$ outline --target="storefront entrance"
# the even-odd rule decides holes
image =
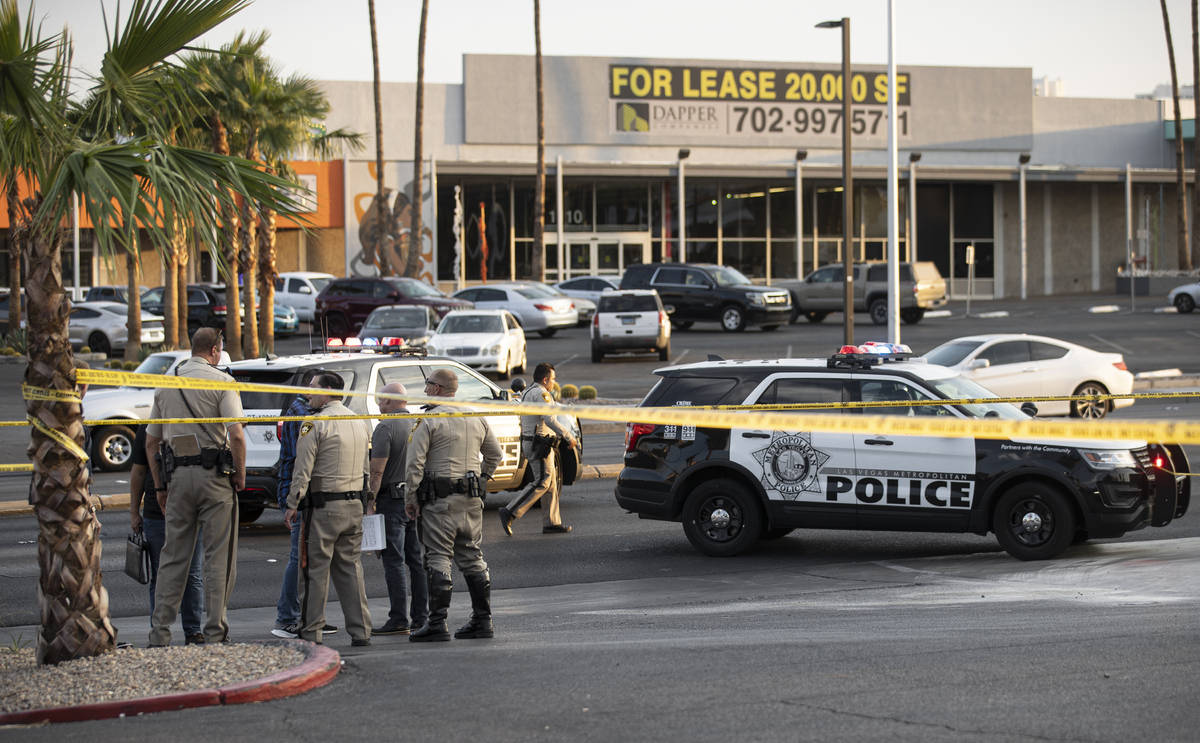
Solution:
[[[556,270],[560,252],[556,241],[557,235],[549,232],[546,236],[546,274],[557,276],[556,281],[581,276],[597,275],[620,276],[629,265],[645,263],[651,261],[650,238],[649,233],[628,233],[566,234],[564,239],[562,252],[565,271]]]

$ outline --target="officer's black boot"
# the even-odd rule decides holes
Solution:
[[[450,635],[446,623],[446,618],[451,600],[452,582],[449,575],[439,573],[427,567],[426,570],[429,583],[429,612],[427,621],[424,626],[410,634],[409,638],[410,642],[429,642],[450,641]]]
[[[490,576],[487,571],[465,575],[472,603],[472,612],[470,621],[455,632],[454,637],[458,639],[471,639],[492,638],[494,634],[494,626],[491,618],[490,601]]]

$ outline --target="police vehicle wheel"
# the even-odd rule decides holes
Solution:
[[[1070,545],[1077,532],[1076,517],[1063,494],[1049,486],[1034,482],[1017,484],[997,501],[993,518],[993,530],[1000,545],[1011,555],[1021,560],[1042,560],[1055,557]]]
[[[763,516],[759,505],[742,485],[730,480],[716,479],[705,483],[696,488],[686,500],[683,510],[683,525],[686,536],[696,549],[707,555],[721,557],[737,555],[749,548],[758,540],[763,531]]]
[[[888,318],[888,311],[886,299],[876,299],[869,305],[869,315],[874,325],[886,325]]]
[[[1196,308],[1196,302],[1188,293],[1181,293],[1174,299],[1174,305],[1178,313],[1190,313]]]
[[[239,506],[239,523],[242,524],[252,523],[260,517],[264,511],[264,506]]]
[[[734,305],[729,305],[722,309],[721,316],[721,322],[723,330],[727,332],[738,332],[744,330],[745,326],[745,314],[741,307]]]
[[[1110,408],[1110,401],[1072,401],[1071,406],[1071,416],[1076,418],[1099,419],[1106,416]],[[1103,395],[1108,394],[1108,390],[1104,385],[1097,382],[1084,382],[1071,395],[1080,396]]]
[[[128,470],[131,466],[131,461],[135,437],[133,431],[125,426],[109,426],[100,429],[93,437],[93,453],[94,460],[101,470],[109,471]]]
[[[88,339],[88,345],[94,353],[100,353],[108,356],[111,351],[111,345],[106,335],[100,332],[93,332]]]
[[[781,539],[795,530],[792,528],[782,527],[765,529],[761,539],[764,541]]]
[[[826,312],[809,311],[804,313],[804,315],[809,322],[815,324],[819,324],[827,317],[828,313]]]

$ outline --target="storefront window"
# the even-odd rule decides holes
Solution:
[[[723,264],[736,269],[751,278],[761,278],[765,276],[766,256],[766,242],[761,240],[724,240],[723,245]]]
[[[688,238],[687,242],[686,261],[694,263],[717,263],[717,243],[715,240],[711,241],[695,241]],[[680,260],[676,256],[673,260]]]
[[[466,280],[481,280],[482,268],[486,260],[488,279],[508,278],[511,246],[509,242],[509,186],[506,182],[470,183],[463,186],[464,227],[463,242],[465,254]],[[451,254],[453,251],[453,238],[451,234]]]
[[[686,227],[685,238],[717,238],[718,201],[719,191],[717,183],[689,182],[685,186],[686,212]]]
[[[829,185],[816,187],[816,198],[817,210],[815,226],[818,232],[822,237],[835,237],[843,234],[843,203],[841,186],[835,186]]]
[[[591,182],[574,181],[565,178],[563,211],[565,211],[564,232],[587,232],[593,230],[593,200],[594,188]],[[558,221],[557,204],[550,196],[552,190],[547,186],[546,227],[548,231],[552,229],[557,230]]]
[[[955,238],[993,238],[993,184],[954,184],[952,197],[954,205],[954,230]]]
[[[767,231],[767,194],[766,185],[761,182],[726,182],[722,184],[723,196],[723,205],[721,217],[724,238],[750,237],[765,238]]]
[[[645,231],[649,229],[648,188],[644,182],[637,181],[621,183],[596,183],[596,218],[598,231]]]
[[[791,240],[773,240],[771,244],[771,258],[770,262],[772,279],[797,278],[797,268],[795,242]]]
[[[796,223],[796,203],[794,187],[777,186],[770,187],[768,192],[769,196],[770,230],[773,238],[788,237],[795,237]],[[805,208],[809,208],[809,204],[805,204]]]

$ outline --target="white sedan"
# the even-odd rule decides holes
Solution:
[[[481,371],[492,371],[505,378],[514,372],[523,372],[527,362],[525,334],[520,325],[512,314],[504,310],[453,310],[444,317],[427,345],[429,354],[449,357],[465,365]]]
[[[1182,285],[1171,290],[1168,295],[1168,302],[1175,307],[1178,313],[1189,313],[1193,311],[1200,302],[1200,282]]]
[[[72,305],[69,321],[69,336],[72,347],[78,349],[86,345],[94,352],[106,354],[125,348],[127,341],[127,326],[128,305],[115,302],[79,302]],[[143,311],[141,318],[141,332],[140,345],[161,345],[164,341],[163,317]]]
[[[130,420],[146,419],[150,414],[155,390],[150,388],[121,387],[117,388],[91,386],[83,399],[83,415],[85,420],[114,420],[113,424],[93,427],[91,456],[101,470],[124,470],[129,468],[133,447],[134,433],[129,424],[117,423],[117,419]],[[170,374],[179,363],[191,356],[191,351],[177,350],[160,352],[149,355],[136,369],[136,373],[153,374]],[[220,361],[221,366],[231,363],[230,357],[223,350]]]
[[[578,321],[578,312],[571,299],[538,282],[501,282],[471,287],[457,291],[451,296],[473,302],[476,309],[500,309],[510,311],[526,331],[536,331],[544,337],[550,337],[562,328],[574,327]]]
[[[1023,334],[991,334],[962,337],[948,341],[923,355],[926,361],[951,368],[1002,397],[1128,394],[1132,390],[1133,376],[1127,369],[1121,354],[1101,352],[1054,338]],[[1133,404],[1131,397],[1107,401],[1040,401],[1035,403],[1040,416],[1068,415],[1085,418],[1103,418],[1109,411]]]

